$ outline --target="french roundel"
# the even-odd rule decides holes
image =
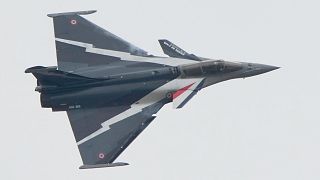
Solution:
[[[74,19],[73,19],[69,22],[73,25],[76,25],[77,23],[78,22]]]

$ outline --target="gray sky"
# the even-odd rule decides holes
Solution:
[[[0,133],[2,141],[0,152],[0,179],[45,179],[49,180],[64,179],[152,179],[156,180],[171,179],[265,180],[275,179],[308,180],[318,180],[320,176],[320,124],[319,111],[320,46],[319,0],[270,0],[266,1],[248,0],[218,0],[176,1],[169,0],[153,1],[148,0],[134,1],[103,1],[99,0],[47,1],[33,0],[25,1],[11,0],[2,5],[1,14],[1,83],[1,120]],[[37,81],[32,76],[23,73],[26,68],[35,65],[56,65],[52,19],[46,17],[46,13],[95,9],[99,12],[86,17],[97,24],[155,55],[163,55],[157,39],[164,38],[169,39],[186,50],[200,56],[238,61],[248,61],[280,66],[281,69],[259,76],[243,80],[234,80],[218,84],[203,90],[188,103],[182,110],[173,110],[170,103],[158,113],[158,117],[131,145],[117,160],[131,163],[126,167],[85,170],[77,169],[82,163],[66,114],[62,112],[52,114],[50,109],[40,109],[39,94],[33,91]]]

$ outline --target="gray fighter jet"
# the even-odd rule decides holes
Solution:
[[[114,163],[115,160],[128,146],[156,117],[156,113],[166,104],[172,102],[174,108],[181,108],[201,89],[220,82],[237,78],[244,78],[261,74],[277,69],[278,67],[260,64],[243,62],[233,62],[200,57],[186,52],[168,40],[158,40],[164,52],[168,57],[162,57],[154,56],[122,39],[99,27],[81,16],[97,12],[95,11],[66,12],[47,15],[53,19],[57,59],[57,66],[49,67],[36,66],[26,69],[25,73],[32,73],[37,80],[37,87],[34,89],[40,93],[41,107],[50,108],[54,111],[66,111],[80,152],[83,163],[80,169],[119,166],[128,165],[121,162]]]

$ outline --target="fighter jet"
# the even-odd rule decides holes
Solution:
[[[40,93],[41,107],[50,108],[54,111],[66,111],[68,116],[83,163],[80,169],[110,167],[128,165],[128,163],[114,161],[145,128],[156,118],[156,114],[165,104],[172,103],[173,108],[182,108],[201,89],[220,82],[232,79],[254,76],[274,70],[279,67],[261,64],[242,62],[235,62],[205,58],[190,54],[168,40],[158,40],[164,53],[170,57],[154,56],[96,25],[81,16],[97,12],[93,11],[87,11],[47,14],[53,19],[57,61],[57,66],[47,67],[37,66],[26,69],[25,73],[32,73],[37,80],[36,90]]]

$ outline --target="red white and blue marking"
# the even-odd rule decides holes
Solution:
[[[182,108],[197,92],[201,89],[204,82],[204,79],[198,79],[197,81],[186,86],[178,90],[174,93],[173,94],[173,107],[176,108]]]

